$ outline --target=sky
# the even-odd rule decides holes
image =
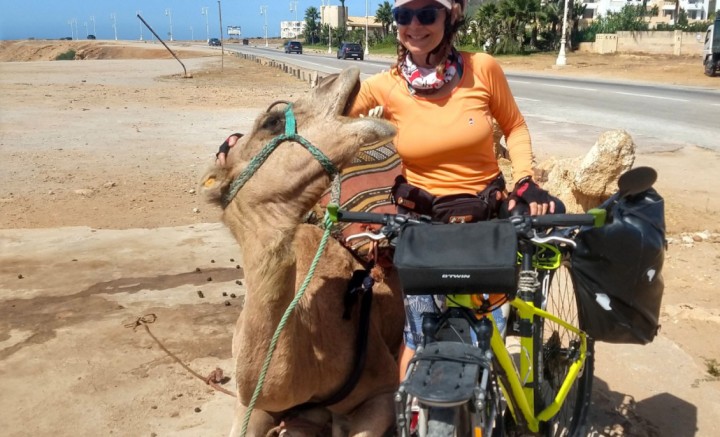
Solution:
[[[268,37],[276,37],[280,35],[279,21],[303,20],[307,8],[313,6],[319,10],[322,4],[341,5],[339,0],[218,0],[0,0],[0,39],[7,40],[34,38],[39,39],[55,39],[66,37],[85,39],[87,34],[94,34],[99,39],[115,39],[124,40],[139,40],[142,32],[143,40],[151,39],[152,35],[136,16],[138,12],[162,39],[169,40],[170,25],[172,21],[173,40],[202,40],[219,37],[220,29],[218,4],[222,9],[223,38],[227,38],[227,26],[241,26],[241,38],[265,37],[264,26],[267,18]],[[349,16],[365,16],[366,3],[369,9],[368,14],[372,16],[381,0],[345,0],[345,6],[349,8]],[[261,6],[267,6],[267,15],[261,15]],[[207,15],[202,14],[203,8],[207,8]]]

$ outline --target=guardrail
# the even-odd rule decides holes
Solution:
[[[309,83],[311,87],[315,87],[322,78],[326,77],[326,73],[321,73],[317,71],[301,68],[294,65],[287,64],[281,61],[266,58],[252,54],[234,52],[234,54],[240,58],[256,62],[261,65],[276,68],[301,80]]]

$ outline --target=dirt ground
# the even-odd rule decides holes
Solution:
[[[182,67],[157,44],[98,42],[21,41],[0,43],[0,315],[0,422],[6,436],[86,435],[205,436],[226,435],[232,420],[233,399],[207,386],[177,361],[204,377],[218,366],[231,378],[230,340],[232,327],[242,305],[242,263],[235,242],[219,222],[219,210],[204,203],[195,193],[198,181],[222,141],[231,132],[248,131],[257,113],[276,99],[293,100],[309,90],[308,84],[278,70],[225,55],[221,63],[219,49],[174,45],[192,78],[184,77]],[[660,175],[657,187],[666,200],[669,244],[664,274],[666,283],[660,336],[649,346],[598,345],[593,398],[592,436],[716,436],[720,417],[720,344],[714,334],[720,327],[720,307],[713,273],[720,269],[720,181],[718,152],[690,146],[675,150],[637,155],[636,165],[653,165]],[[720,78],[704,77],[698,58],[570,54],[567,68],[555,69],[553,55],[499,58],[506,70],[634,80],[720,89]],[[553,131],[529,118],[539,158],[573,154],[578,148],[543,150],[544,142],[553,139]],[[72,47],[84,60],[53,61]],[[133,322],[151,313],[157,317],[147,331]],[[591,148],[595,138],[582,138],[584,149]]]

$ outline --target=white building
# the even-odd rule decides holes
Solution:
[[[625,5],[642,6],[643,1],[638,0],[586,0],[582,2],[585,6],[585,13],[583,18],[588,19],[592,19],[601,16],[607,16],[609,12],[618,13]],[[716,0],[678,0],[680,3],[680,9],[684,10],[690,20],[707,20],[709,14],[716,10]],[[649,17],[651,23],[665,22],[674,24],[675,2],[660,0],[648,0],[646,7],[650,11],[654,6],[658,6],[658,16],[654,17]]]
[[[305,21],[280,21],[280,37],[284,39],[296,39],[300,37],[303,33],[305,28]]]

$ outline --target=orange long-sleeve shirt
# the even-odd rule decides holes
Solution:
[[[360,91],[348,115],[358,116],[379,105],[383,105],[383,117],[397,126],[397,133],[394,143],[403,163],[403,172],[409,183],[438,196],[461,193],[477,193],[501,173],[493,149],[493,118],[497,121],[505,136],[515,180],[532,175],[533,157],[530,137],[526,123],[518,108],[501,67],[490,55],[460,52],[463,59],[463,73],[459,83],[451,93],[443,97],[412,95],[406,82],[395,69],[373,76],[362,82]]]

